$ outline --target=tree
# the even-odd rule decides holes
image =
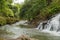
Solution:
[[[38,15],[39,15],[41,9],[42,9],[47,6],[46,0],[26,0],[25,3],[21,9],[20,16],[20,17],[24,19],[31,20],[34,18]]]
[[[13,12],[15,17],[19,17],[19,14],[21,6],[21,5],[17,3],[13,5],[9,5],[9,7]]]
[[[9,7],[8,4],[9,6],[11,2],[12,4],[12,0],[7,1],[9,0],[0,0],[0,16],[10,16],[8,15],[12,16],[13,12]]]
[[[1,14],[2,10],[6,8],[7,7],[7,3],[6,0],[0,0],[0,12]]]

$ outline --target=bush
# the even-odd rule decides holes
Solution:
[[[20,20],[18,18],[10,17],[4,17],[0,16],[0,26],[2,26],[6,24],[12,24],[18,22]]]
[[[14,23],[14,19],[9,17],[7,19],[6,17],[7,24],[13,24]]]
[[[5,8],[2,12],[2,16],[9,17],[13,16],[11,17],[13,17],[14,15],[13,11],[11,9],[7,8]]]
[[[7,24],[12,24],[19,21],[19,19],[10,17],[8,17],[6,18]]]
[[[7,24],[6,23],[6,19],[5,18],[0,16],[0,26]]]

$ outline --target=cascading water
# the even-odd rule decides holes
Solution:
[[[57,15],[51,19],[46,22],[42,22],[39,24],[37,29],[39,29],[43,31],[50,31],[59,32],[60,30],[60,14]]]

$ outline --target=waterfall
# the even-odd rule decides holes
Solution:
[[[59,32],[60,30],[60,14],[57,15],[51,19],[47,21],[42,22],[38,25],[37,29],[41,30],[44,31],[42,30],[52,31]]]

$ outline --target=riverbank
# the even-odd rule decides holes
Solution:
[[[15,40],[37,40],[39,39],[31,38],[29,36],[25,35],[21,35],[20,37]]]

